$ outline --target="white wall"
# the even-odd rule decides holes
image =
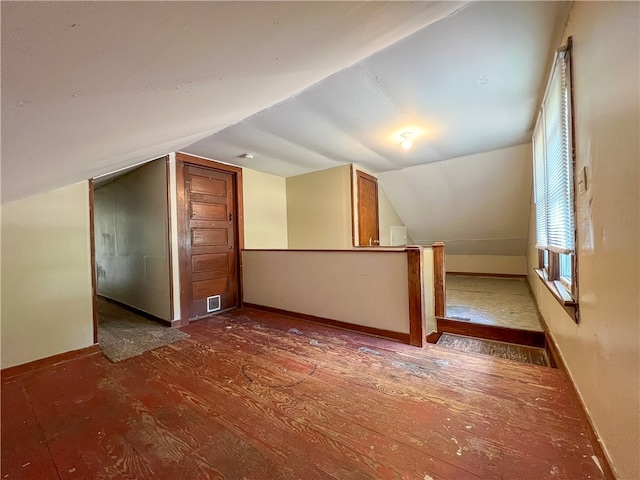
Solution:
[[[244,236],[245,249],[286,249],[288,245],[287,228],[287,190],[285,178],[260,172],[243,167]]]
[[[352,324],[405,333],[409,332],[407,255],[403,250],[382,253],[363,250],[332,252],[284,251],[243,251],[244,276],[243,281],[245,302],[346,322]]]
[[[350,165],[344,165],[328,169],[287,178],[286,183],[287,203],[288,247],[292,249],[352,249]]]
[[[1,208],[2,268],[1,317],[1,363],[4,368],[93,345],[93,330],[88,181],[84,181],[73,185],[14,202],[3,204]]]
[[[165,320],[171,320],[169,250],[167,179],[165,158],[150,162],[94,191],[94,214],[97,287],[99,294],[131,306]]]
[[[511,147],[377,174],[379,182],[407,227],[415,243],[428,246],[437,241],[445,241],[448,254],[463,255],[502,255],[521,256],[526,255],[530,189],[532,180],[531,165],[531,143]]]
[[[391,246],[391,226],[404,226],[404,224],[398,215],[395,209],[391,203],[382,186],[378,184],[378,202],[380,246]]]
[[[425,328],[425,332],[427,335],[437,331],[437,323],[435,315],[435,294],[434,289],[435,285],[434,270],[434,257],[432,248],[423,248],[423,284],[424,306]]]
[[[483,273],[496,274],[527,275],[527,257],[524,255],[519,256],[501,255],[451,255],[447,253],[445,260],[446,272]]]
[[[558,346],[575,384],[617,473],[621,479],[640,479],[640,311],[638,298],[640,290],[639,232],[640,82],[639,34],[640,6],[637,2],[575,2],[564,37],[573,35],[574,103],[577,171],[587,166],[588,192],[577,194],[577,233],[580,322],[577,326],[555,300],[533,272],[537,257],[534,246],[535,232],[533,222],[530,229],[529,262],[529,278],[541,312]],[[535,216],[532,205],[532,223]]]

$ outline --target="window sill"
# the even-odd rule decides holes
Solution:
[[[578,303],[574,300],[572,298],[570,294],[562,284],[561,282],[548,280],[545,273],[542,269],[534,269],[540,279],[555,298],[576,323],[578,323]]]

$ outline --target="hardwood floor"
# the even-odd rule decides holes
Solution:
[[[364,479],[560,479],[605,478],[594,462],[586,426],[559,370],[456,351],[430,344],[424,349],[295,320],[274,314],[245,309],[192,323],[182,329],[192,337],[114,365],[99,353],[2,380],[2,415],[1,474],[3,479],[145,478],[162,479]]]

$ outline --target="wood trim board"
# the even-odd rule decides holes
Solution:
[[[437,333],[449,333],[480,338],[541,348],[545,348],[545,334],[541,331],[534,331],[473,323],[450,319],[437,316]]]
[[[426,338],[427,343],[436,344],[442,335],[442,332],[431,332],[433,333],[428,334]]]
[[[406,248],[408,275],[408,294],[410,335],[409,342],[411,346],[423,347],[425,339],[424,308],[423,277],[422,279],[423,265],[423,253],[421,248],[418,247]]]
[[[262,305],[244,302],[243,308],[265,311],[291,317],[298,319],[329,326],[384,338],[397,341],[406,344],[410,344],[410,334],[392,331],[365,326],[353,324],[346,322],[316,316]]]
[[[524,279],[529,277],[525,274],[514,274],[492,273],[470,272],[461,272],[447,271],[446,274],[454,275],[467,276],[480,276],[485,277],[508,278],[513,278]]]
[[[169,292],[170,312],[169,316],[173,323],[174,307],[175,298],[174,300],[173,269],[173,252],[172,223],[176,220],[172,218],[171,197],[171,163],[170,158],[168,155],[164,157],[166,166],[165,174],[166,176],[166,189],[167,211],[167,222],[168,244],[167,242],[168,250],[167,254],[168,262],[169,286]]]
[[[433,252],[434,274],[434,292],[435,314],[436,317],[444,317],[446,313],[446,293],[445,280],[446,276],[445,255],[445,244],[442,242],[435,242],[432,246]]]
[[[38,369],[56,365],[78,358],[93,355],[101,352],[98,343],[90,346],[76,350],[62,353],[7,368],[1,370],[1,377],[3,382],[23,374],[34,371]]]
[[[95,240],[95,216],[94,193],[94,183],[93,179],[89,179],[89,212],[90,234],[90,251],[91,273],[92,297],[92,310],[93,332],[93,340],[94,344],[98,344],[98,322],[97,293],[96,261]]]
[[[557,345],[551,334],[545,321],[540,319],[544,329],[545,339],[545,347],[551,366],[560,370],[568,384],[574,401],[578,406],[582,417],[586,422],[588,426],[587,431],[592,445],[606,479],[613,480],[617,478],[613,471],[610,460],[604,449],[596,432],[596,429],[589,415],[586,407],[571,376]]]
[[[243,251],[250,252],[316,252],[347,253],[359,252],[378,253],[404,253],[408,247],[403,246],[399,247],[355,247],[351,249],[243,249]],[[423,248],[429,248],[428,246]]]
[[[605,476],[606,480],[613,480],[617,478],[613,471],[612,464],[600,441],[593,423],[586,407],[581,397],[557,345],[544,318],[540,312],[536,301],[535,300],[536,311],[539,321],[543,328],[545,337],[545,350],[551,367],[556,368],[561,371],[570,388],[572,396],[588,426],[588,435]],[[532,297],[535,299],[531,285],[527,280],[527,286]]]
[[[354,165],[352,162],[349,166],[350,176],[350,182],[351,218],[351,222],[352,246],[357,246],[356,237],[356,226],[355,203],[355,184],[354,175],[355,177],[354,169]]]

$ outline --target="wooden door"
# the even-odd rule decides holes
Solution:
[[[185,247],[186,259],[181,289],[186,289],[182,298],[188,303],[181,310],[188,313],[188,319],[191,320],[223,310],[238,306],[238,278],[236,228],[236,219],[234,177],[232,173],[185,164],[184,169]]]
[[[357,181],[358,239],[359,241],[358,246],[379,246],[379,241],[378,197],[378,191],[377,178],[360,171],[356,171]]]

